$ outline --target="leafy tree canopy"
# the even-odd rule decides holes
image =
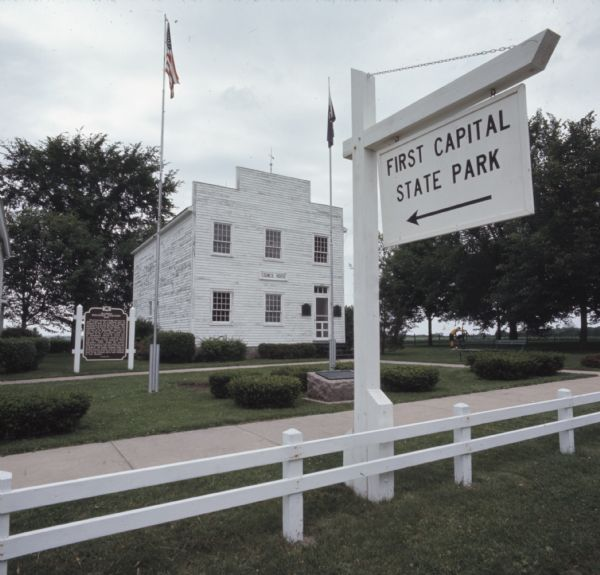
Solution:
[[[19,138],[0,145],[0,193],[7,209],[14,256],[7,264],[6,288],[9,302],[8,316],[24,326],[40,322],[50,325],[69,324],[74,305],[112,305],[123,307],[130,302],[132,290],[132,249],[150,234],[155,221],[158,191],[159,155],[156,147],[144,147],[139,143],[130,145],[110,142],[105,134],[85,135],[79,132],[73,136],[62,134],[34,144]],[[173,207],[171,197],[177,186],[174,171],[170,170],[164,174],[162,220],[172,215]]]

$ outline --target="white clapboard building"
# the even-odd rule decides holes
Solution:
[[[310,181],[244,168],[237,168],[237,186],[233,188],[197,182],[193,184],[192,206],[180,213],[161,230],[159,325],[161,329],[192,332],[198,342],[207,337],[241,338],[251,350],[261,343],[327,342],[330,337],[328,313],[330,293],[330,264],[333,259],[334,336],[337,342],[345,341],[343,266],[343,217],[341,208],[333,207],[333,242],[330,241],[330,206],[311,202]],[[153,318],[155,263],[155,241],[153,236],[134,251],[134,278],[133,301],[138,317]]]

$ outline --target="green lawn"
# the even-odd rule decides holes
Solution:
[[[339,411],[353,409],[351,404],[326,405],[300,399],[295,408],[250,410],[240,408],[231,400],[215,400],[208,390],[208,372],[201,373],[167,374],[161,376],[159,394],[148,394],[147,376],[118,377],[106,379],[0,386],[0,400],[10,395],[25,395],[50,392],[54,390],[84,390],[92,396],[91,407],[76,430],[70,433],[32,439],[0,440],[0,455],[85,443],[109,441],[117,439],[273,419]],[[535,378],[522,381],[487,381],[479,379],[467,369],[439,368],[440,380],[434,391],[420,393],[389,393],[391,400],[396,403],[539,383],[556,379],[569,379],[575,376],[559,375],[549,378]],[[259,368],[266,374],[270,368]]]
[[[470,352],[465,350],[460,351],[453,349],[446,345],[435,345],[431,347],[424,345],[415,345],[409,344],[404,348],[392,353],[387,353],[382,356],[382,359],[405,361],[428,362],[439,363],[460,364],[465,362],[465,358]],[[580,362],[583,357],[590,354],[592,352],[564,352],[558,351],[553,353],[558,353],[565,358],[564,369],[570,369],[594,371],[593,369],[583,367]]]
[[[47,354],[40,364],[39,369],[30,372],[11,374],[0,374],[0,381],[8,381],[63,377],[68,377],[78,375],[91,375],[129,372],[127,365],[127,360],[119,361],[81,361],[79,374],[73,374],[73,355],[62,354]],[[293,363],[308,362],[312,363],[319,362],[325,365],[328,359],[296,360],[249,359],[251,360],[207,363],[198,362],[188,363],[173,363],[161,362],[160,371],[184,369],[201,369],[240,365],[260,365],[277,364],[289,362]],[[148,360],[135,360],[133,372],[148,372]]]
[[[576,430],[576,455],[559,455],[556,436],[473,455],[473,486],[467,489],[454,485],[451,460],[396,472],[396,498],[383,504],[372,504],[353,495],[347,487],[337,486],[306,493],[304,498],[306,543],[293,545],[285,542],[281,535],[281,501],[275,500],[57,549],[11,561],[9,573],[17,574],[194,575],[322,575],[597,575],[600,562],[600,533],[598,529],[600,460],[600,425]],[[281,477],[281,470],[276,465],[253,470],[136,491],[11,515],[11,532],[17,532],[231,488]],[[306,461],[305,472],[341,464],[340,456],[327,456]],[[397,445],[397,451],[427,447],[441,439],[437,437]],[[508,429],[512,425],[496,424],[493,431]]]
[[[381,357],[385,360],[391,360],[438,363],[446,363],[459,365],[464,364],[468,352],[451,349],[446,342],[435,342],[434,346],[430,347],[422,343],[415,345],[407,342],[406,347],[395,352],[388,352]],[[0,381],[11,381],[23,379],[35,379],[53,377],[73,376],[73,356],[69,354],[48,354],[41,363],[38,370],[24,373],[12,374],[0,374]],[[215,368],[224,366],[247,365],[266,365],[276,363],[294,363],[305,362],[327,364],[327,359],[320,358],[304,360],[273,360],[257,359],[212,363],[203,363],[199,362],[180,364],[162,362],[160,367],[162,371],[181,369]],[[86,361],[82,359],[80,371],[80,375],[89,375],[128,372],[127,361]],[[565,369],[588,369],[581,366],[580,359],[589,353],[582,352],[570,352],[561,354],[565,356]],[[148,370],[148,362],[144,360],[135,360],[133,372],[144,372]]]

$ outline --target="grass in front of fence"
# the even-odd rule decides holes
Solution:
[[[560,455],[557,435],[473,455],[473,487],[465,488],[454,485],[452,461],[448,460],[396,472],[396,497],[390,502],[375,505],[353,495],[347,487],[335,486],[304,494],[305,544],[286,544],[281,535],[281,501],[275,500],[57,549],[11,561],[9,573],[30,574],[99,573],[115,575],[137,573],[145,575],[172,574],[285,575],[410,573],[416,575],[451,575],[542,574],[595,575],[600,561],[600,548],[597,524],[600,507],[597,484],[600,473],[600,425],[576,430],[576,454]],[[279,465],[262,468],[14,514],[11,518],[12,533],[60,523],[280,478]],[[396,452],[429,447],[447,439],[450,434],[401,442]],[[337,455],[315,458],[305,463],[305,472],[339,465],[341,458]],[[477,435],[508,430],[518,425],[512,421],[481,428]],[[545,415],[527,418],[528,426],[545,420]]]
[[[218,400],[213,398],[208,387],[209,373],[172,374],[161,376],[159,394],[148,394],[147,376],[115,378],[94,380],[0,386],[0,400],[10,395],[24,396],[56,390],[71,391],[84,391],[92,396],[91,408],[81,421],[80,426],[71,433],[35,438],[12,440],[0,440],[0,455],[4,455],[81,444],[220,426],[341,411],[352,409],[352,404],[323,404],[300,399],[295,408],[273,409],[244,409],[236,406],[232,399]],[[467,369],[439,368],[440,380],[434,391],[418,393],[388,393],[390,399],[395,403],[421,400],[540,383],[548,381],[570,379],[575,376],[564,375],[515,381],[488,381],[479,379]],[[269,373],[270,368],[261,368],[258,372]]]

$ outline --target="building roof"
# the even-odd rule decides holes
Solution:
[[[161,228],[160,233],[161,235],[176,225],[181,221],[187,216],[192,214],[192,207],[186,208],[178,214],[171,220]],[[134,255],[149,244],[154,241],[157,233],[154,233],[146,240],[132,251],[133,256]]]

